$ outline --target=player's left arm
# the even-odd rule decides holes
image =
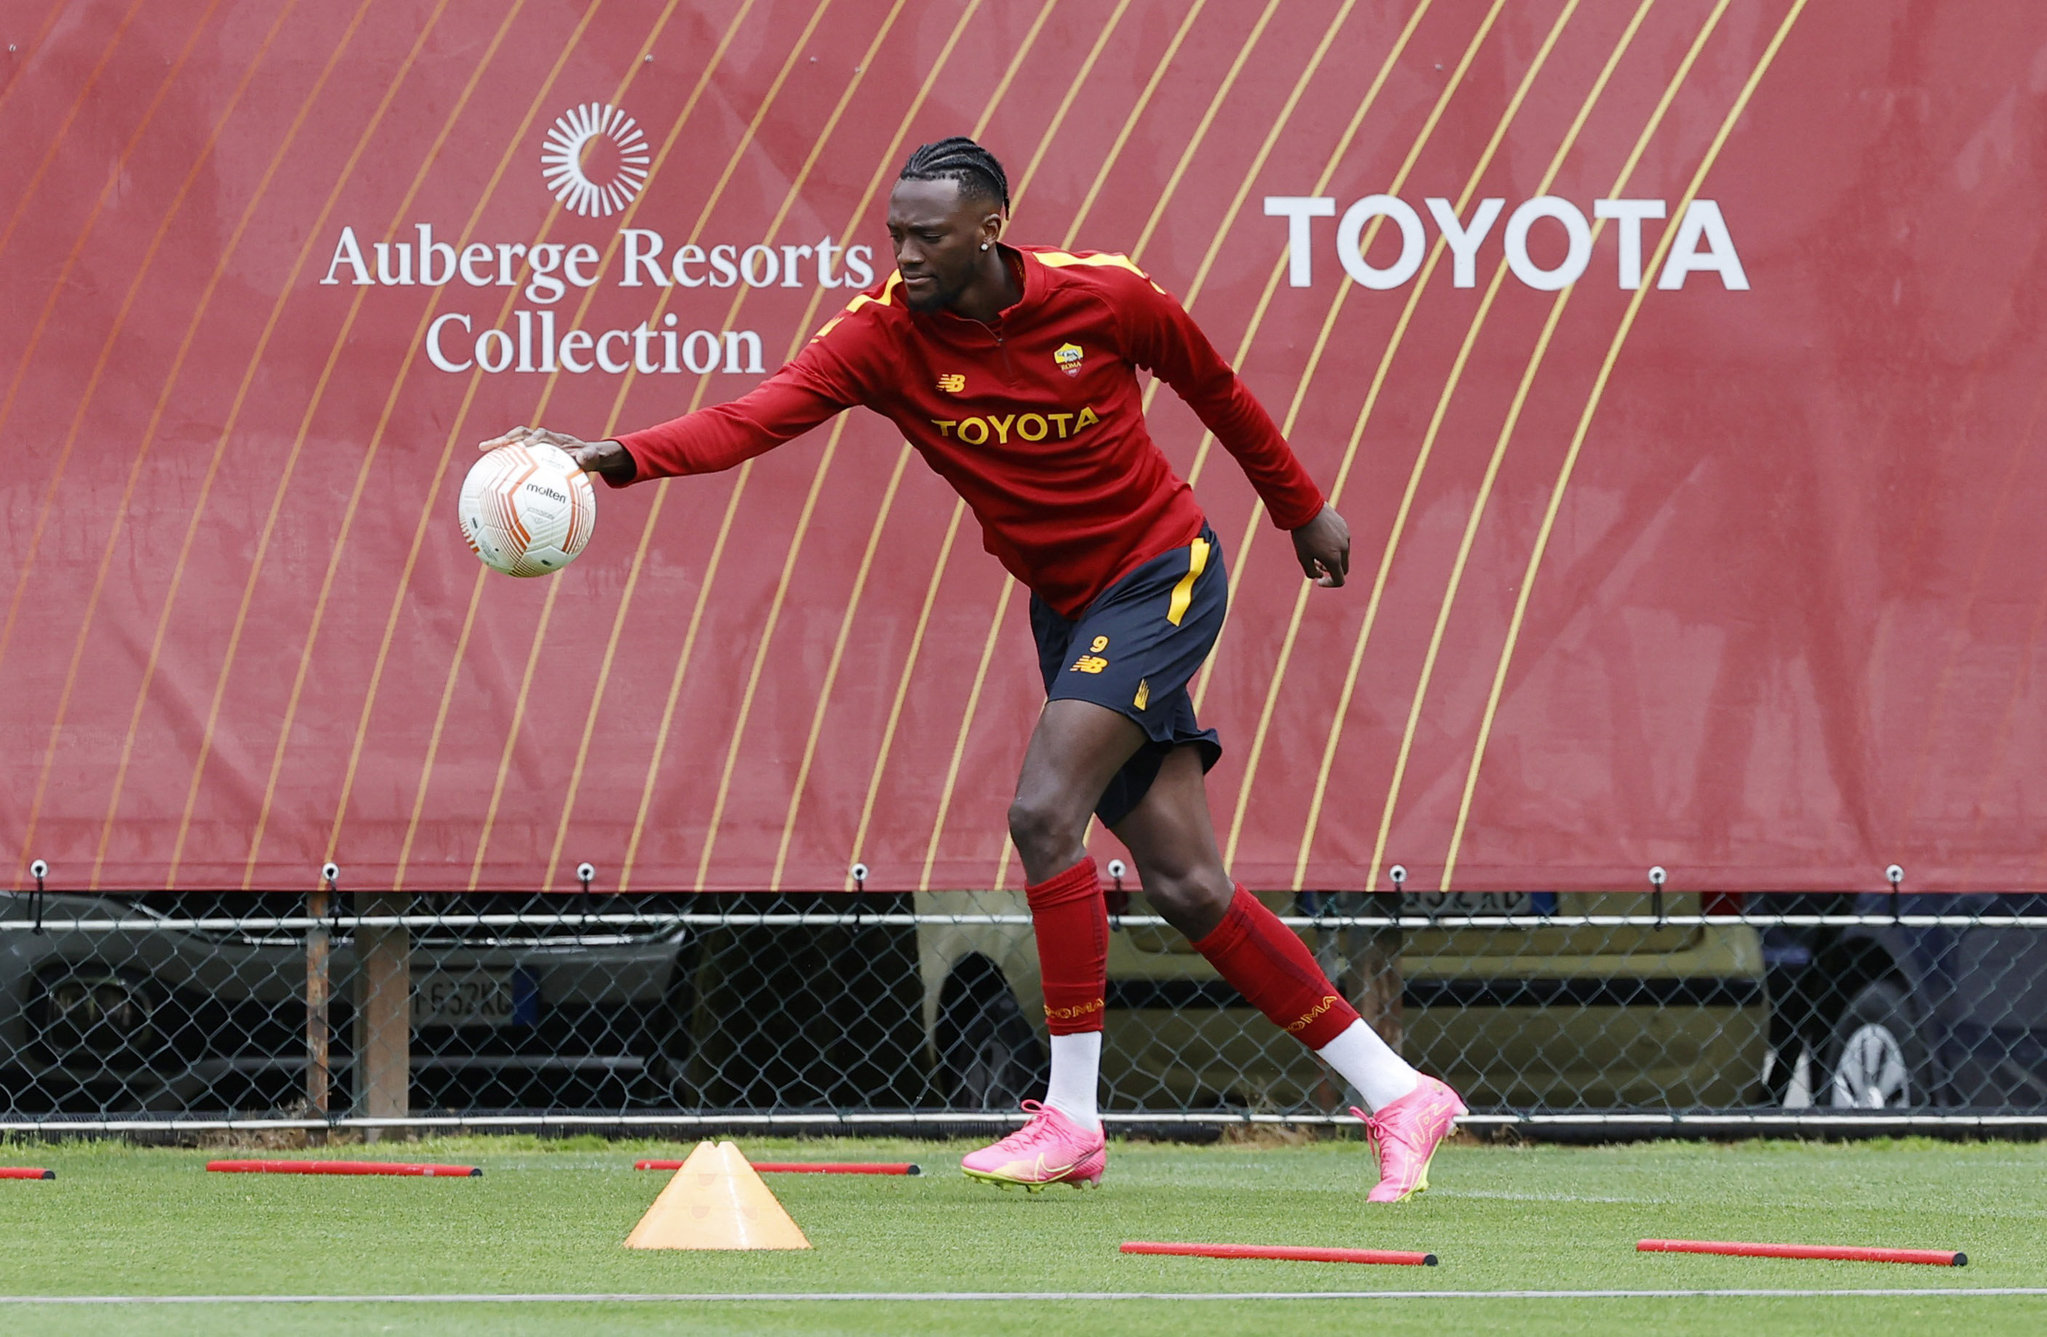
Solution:
[[[1134,281],[1125,281],[1119,317],[1133,362],[1154,370],[1191,408],[1239,464],[1265,504],[1276,526],[1289,532],[1305,576],[1326,588],[1344,585],[1349,569],[1350,537],[1347,524],[1323,496],[1262,405],[1176,299],[1133,268]]]

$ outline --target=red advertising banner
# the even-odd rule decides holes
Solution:
[[[587,860],[600,890],[841,889],[861,861],[872,889],[1017,887],[1003,813],[1041,694],[1020,591],[981,549],[973,519],[879,417],[859,411],[730,473],[603,492],[591,547],[562,574],[517,581],[480,568],[459,534],[453,501],[478,441],[520,422],[602,437],[743,393],[893,264],[882,219],[889,184],[916,143],[965,132],[994,149],[1014,183],[1013,240],[1126,253],[1184,303],[1266,403],[1355,534],[1350,584],[1312,589],[1231,462],[1169,391],[1151,403],[1153,432],[1220,532],[1234,593],[1229,624],[1194,693],[1227,749],[1209,790],[1234,871],[1254,887],[1379,888],[1397,861],[1417,888],[1639,888],[1655,863],[1681,888],[1877,890],[1895,860],[1912,890],[2047,889],[2047,857],[2025,814],[2047,780],[2047,702],[2035,670],[2047,607],[2046,509],[2047,283],[2047,10],[2029,0],[1831,5],[1795,0],[1333,0],[1168,4],[1123,0],[745,0],[716,4],[27,0],[8,9],[0,111],[0,440],[7,448],[0,841],[19,885],[41,858],[56,888],[303,888],[331,858],[349,889],[571,888]]]

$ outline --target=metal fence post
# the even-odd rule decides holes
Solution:
[[[1396,923],[1388,926],[1358,927],[1348,930],[1353,943],[1348,954],[1354,971],[1351,1000],[1361,1016],[1397,1054],[1403,1050],[1405,1035],[1403,1007],[1403,931]],[[1400,916],[1406,869],[1396,864],[1390,871],[1395,890],[1368,893],[1362,898],[1369,907],[1368,913],[1395,920]]]

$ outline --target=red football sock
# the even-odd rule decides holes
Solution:
[[[1045,1011],[1049,1033],[1059,1035],[1102,1030],[1108,934],[1106,905],[1094,859],[1085,856],[1080,862],[1041,883],[1025,887],[1040,960]]]
[[[1360,1016],[1336,990],[1303,942],[1239,883],[1222,923],[1193,944],[1243,997],[1275,1023],[1313,1049],[1321,1049]]]

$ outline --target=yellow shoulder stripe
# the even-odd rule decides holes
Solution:
[[[1121,268],[1133,273],[1144,279],[1160,292],[1165,292],[1147,274],[1125,255],[1116,253],[1103,253],[1084,256],[1057,250],[1033,252],[1042,263],[1057,268],[1076,266]]]
[[[892,272],[879,298],[870,297],[863,293],[855,296],[841,312],[823,325],[812,337],[812,341],[822,338],[844,319],[866,305],[892,305],[894,292],[901,282],[899,273]]]

